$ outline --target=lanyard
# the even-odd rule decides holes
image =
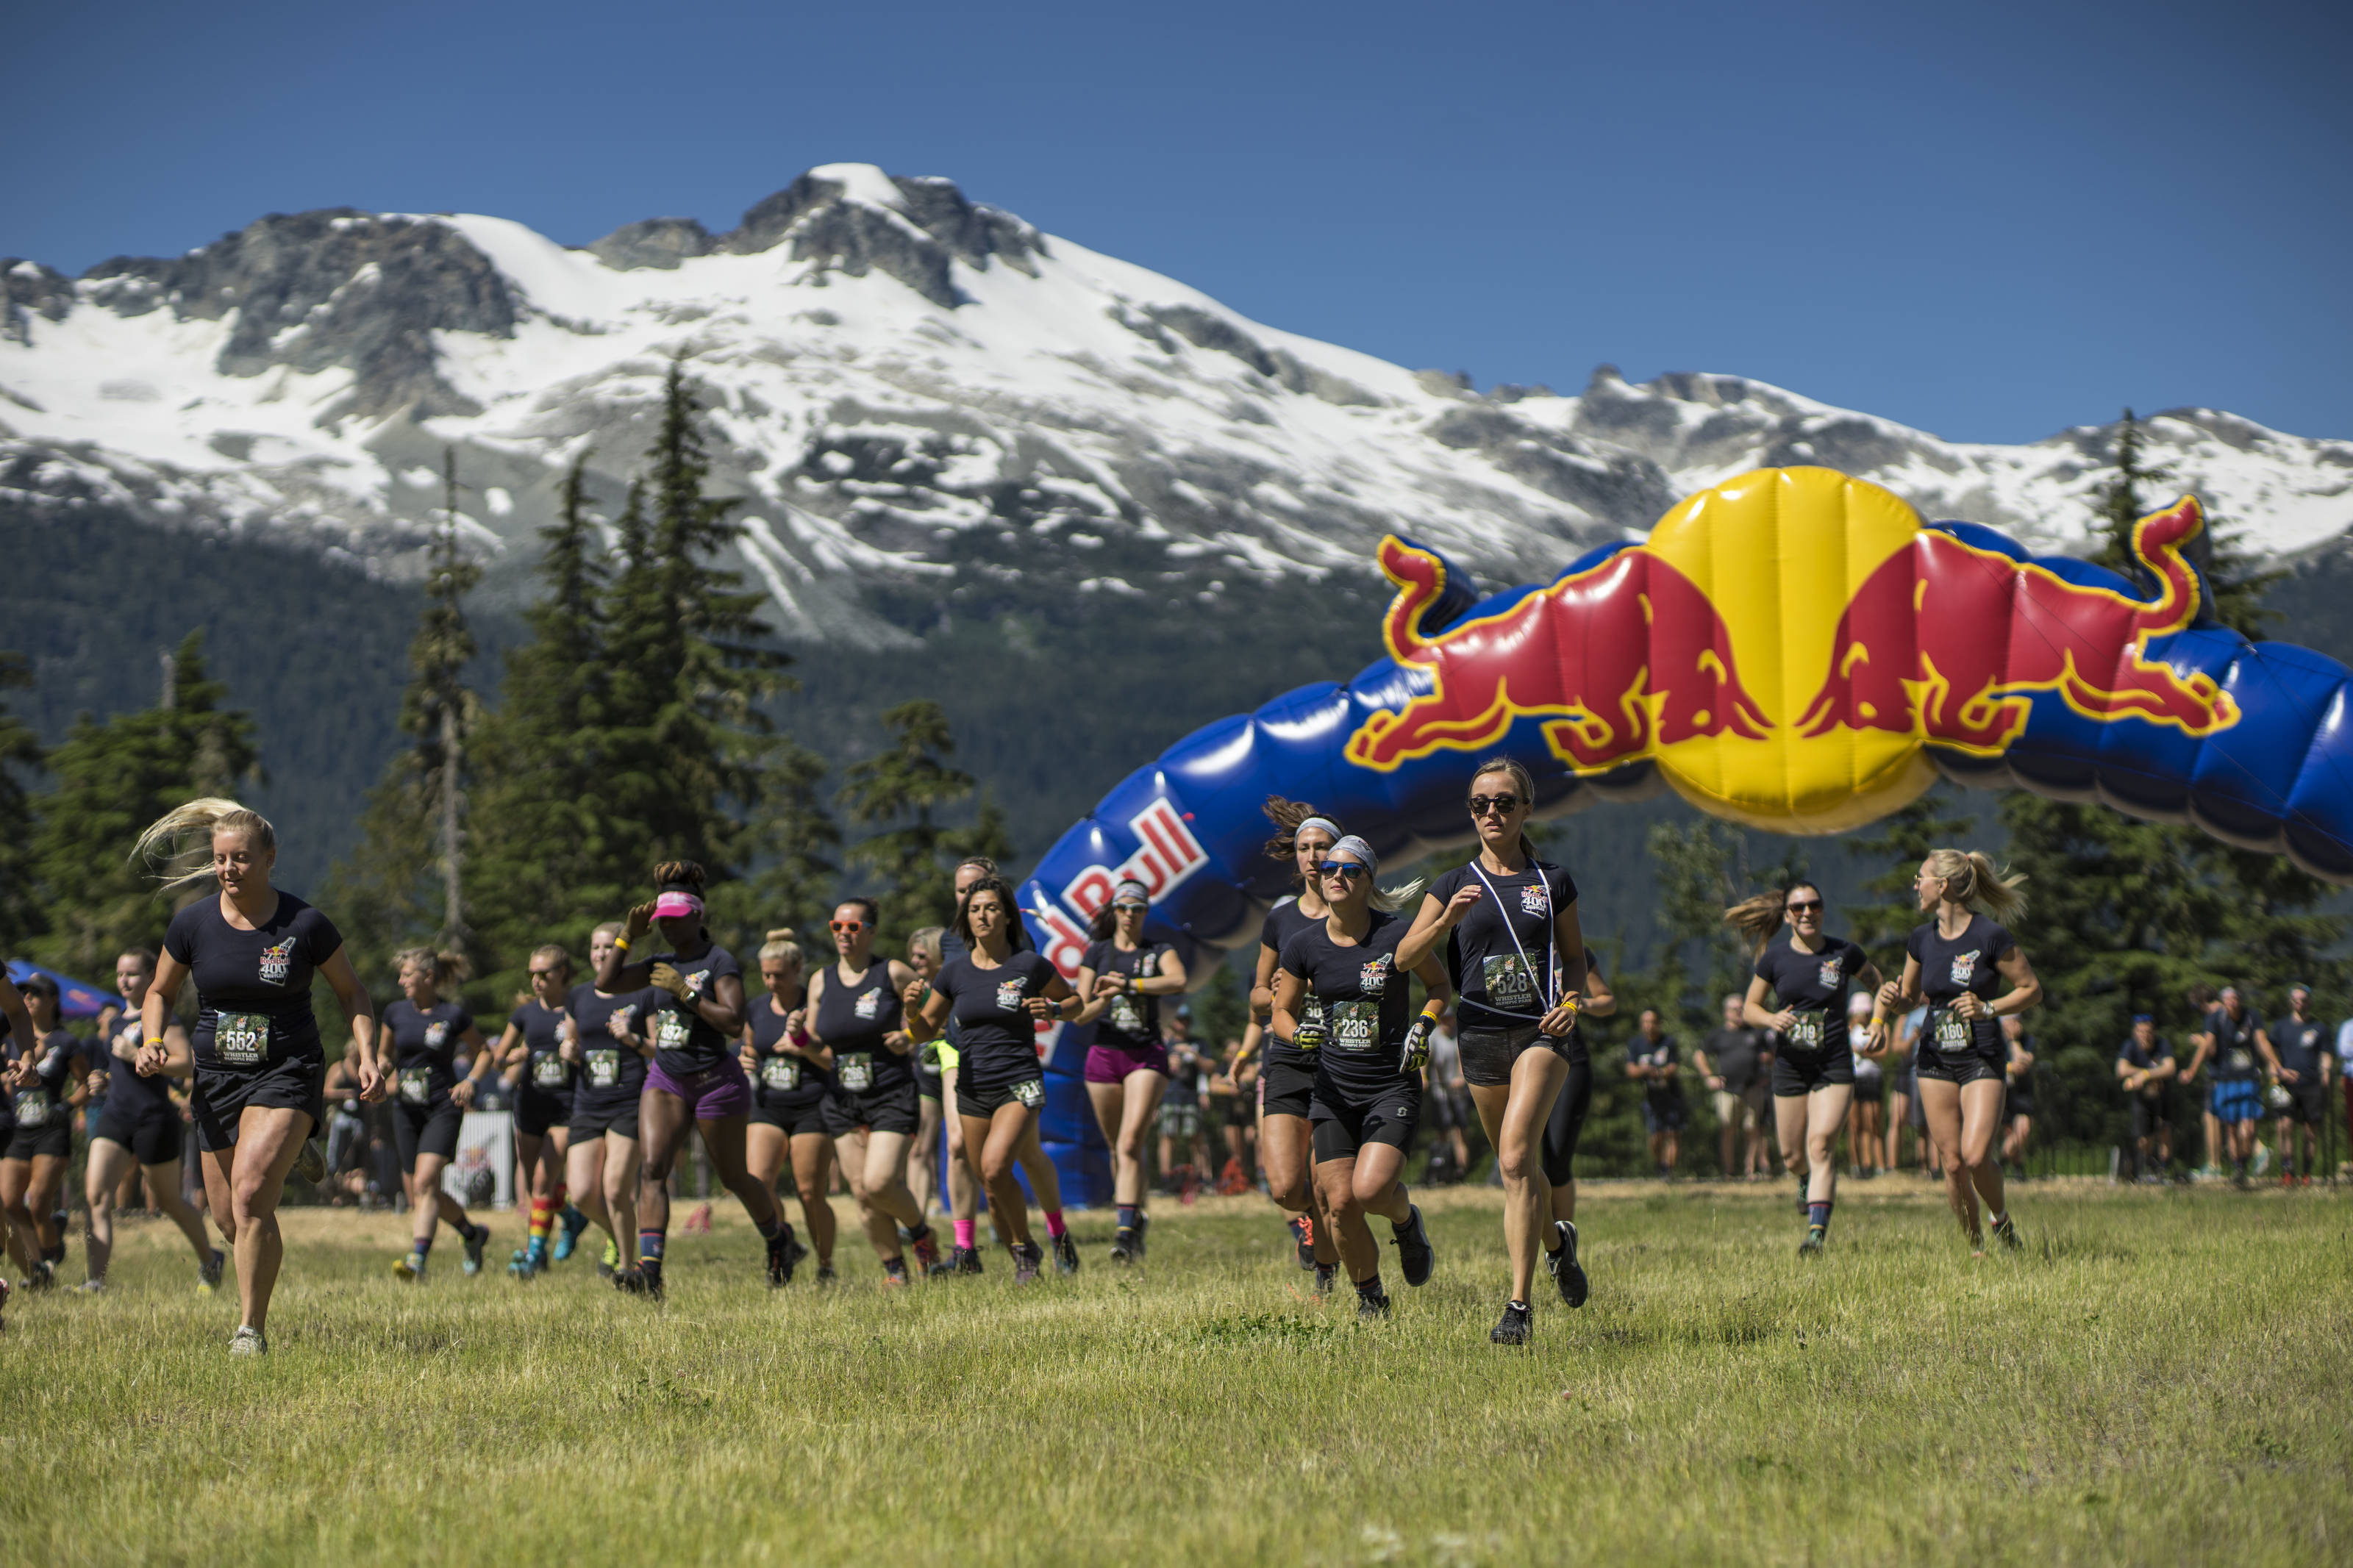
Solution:
[[[1495,904],[1499,917],[1538,991],[1539,998],[1545,1005],[1545,1013],[1532,1016],[1493,1007],[1483,1002],[1476,1005],[1500,1016],[1524,1018],[1534,1016],[1539,1021],[1556,1006],[1551,994],[1552,961],[1556,948],[1554,904],[1551,889],[1533,858],[1528,863],[1546,892],[1547,963],[1543,978],[1538,978],[1537,972],[1520,940],[1497,890],[1475,858],[1469,866]]]

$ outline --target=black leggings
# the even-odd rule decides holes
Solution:
[[[1580,1050],[1569,1059],[1567,1077],[1559,1092],[1545,1130],[1541,1159],[1546,1181],[1556,1188],[1572,1180],[1574,1157],[1591,1103],[1592,1073],[1589,1057]]]

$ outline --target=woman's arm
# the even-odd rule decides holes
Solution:
[[[1275,975],[1271,994],[1271,1029],[1278,1038],[1297,1038],[1299,1007],[1305,998],[1307,987],[1304,977],[1283,971]]]
[[[649,901],[631,908],[627,914],[624,932],[600,963],[595,976],[596,988],[608,995],[645,987],[649,982],[651,965],[644,962],[628,963],[627,955],[632,948],[641,943],[651,927],[654,905]]]
[[[1901,980],[1883,983],[1875,996],[1874,1021],[1883,1023],[1889,1014],[1906,1010],[1918,999],[1921,970],[1918,959],[1907,954]]]
[[[1124,976],[1100,973],[1083,964],[1077,973],[1075,990],[1084,1004],[1071,1022],[1080,1025],[1092,1024],[1107,1010],[1111,1001],[1127,984]]]
[[[911,981],[902,996],[909,1037],[913,1043],[920,1045],[940,1037],[953,1006],[952,997],[922,981]]]
[[[1615,996],[1603,973],[1591,963],[1589,950],[1587,954],[1586,975],[1583,988],[1587,1000],[1581,1011],[1585,1015],[1597,1017],[1609,1017],[1615,1014]]]
[[[318,972],[324,976],[336,994],[351,1035],[363,1100],[383,1100],[390,1089],[379,1059],[376,1021],[368,997],[354,973],[345,949],[340,947],[318,965]],[[147,1018],[152,1025],[162,1022],[155,1003],[167,972],[176,969],[167,955],[159,962],[156,980],[149,994]],[[183,970],[174,974],[170,995],[175,997]],[[156,1030],[151,1027],[147,1032],[152,1039]]]
[[[528,1052],[522,1029],[510,1019],[503,1030],[496,1048],[495,1059],[501,1065],[515,1062],[519,1054],[527,1059]]]
[[[480,1082],[495,1066],[496,1060],[479,1027],[470,1023],[459,1037],[459,1043],[470,1048],[471,1055],[469,1069],[452,1087],[451,1099],[460,1109],[470,1108]]]
[[[1971,992],[1965,992],[1954,1000],[1953,1010],[1964,1018],[1997,1017],[2029,1011],[2039,1003],[2042,991],[2022,950],[2014,946],[1997,964],[1998,972],[2011,984],[2013,989],[1989,1004]],[[1906,978],[1912,978],[1917,961],[1907,961]]]
[[[1752,1028],[1768,1028],[1786,1032],[1794,1026],[1794,1011],[1786,1007],[1777,1012],[1768,1012],[1763,1005],[1770,988],[1766,977],[1753,974],[1742,1007],[1743,1022]]]
[[[1025,1008],[1033,1018],[1042,1021],[1071,1021],[1079,997],[1058,973],[1050,973],[1039,994],[1026,1000]],[[1073,1007],[1073,1012],[1065,1012],[1066,1005]]]
[[[891,960],[886,968],[886,982],[896,994],[902,994],[915,978],[911,966],[900,960]],[[894,1054],[904,1056],[917,1050],[916,1043],[903,1027],[886,1032],[883,1037],[885,1047]],[[810,1009],[810,1016],[814,1016],[813,1001]],[[829,1062],[829,1049],[827,1054]]]
[[[1464,885],[1450,900],[1441,904],[1434,894],[1426,892],[1408,934],[1399,942],[1395,961],[1398,969],[1418,973],[1420,964],[1433,954],[1451,930],[1484,894],[1482,888],[1474,882]]]
[[[1183,960],[1173,949],[1162,949],[1157,974],[1128,981],[1128,988],[1135,994],[1161,996],[1182,994],[1188,983],[1188,973]]]
[[[1263,1021],[1270,1017],[1273,1001],[1275,977],[1279,956],[1276,951],[1262,942],[1260,949],[1250,1000],[1250,1011]]]

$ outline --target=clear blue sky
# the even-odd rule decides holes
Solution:
[[[113,253],[174,254],[267,212],[325,205],[496,213],[575,244],[646,216],[692,215],[719,229],[807,165],[845,159],[944,176],[1050,230],[1176,277],[1262,321],[1406,363],[1573,390],[1604,360],[1639,378],[1673,368],[1741,373],[1965,439],[2022,440],[2137,407],[2206,403],[2302,434],[2353,437],[2353,26],[2345,5],[1383,4],[983,5],[603,4],[164,5],[130,0],[103,7],[37,6],[11,19],[0,249],[77,271]]]

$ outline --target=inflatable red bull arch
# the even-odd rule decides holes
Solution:
[[[1020,891],[1033,937],[1065,973],[1075,970],[1088,921],[1126,875],[1153,889],[1153,930],[1205,977],[1227,950],[1254,940],[1264,909],[1287,890],[1287,869],[1262,856],[1267,795],[1310,800],[1398,863],[1469,842],[1460,796],[1472,760],[1508,753],[1530,769],[1545,816],[1670,788],[1711,815],[1787,834],[1832,834],[1861,826],[1919,796],[1936,777],[2108,805],[2142,817],[2192,822],[2227,843],[2277,854],[2329,880],[2353,884],[2353,731],[2345,665],[2288,644],[2255,643],[2216,623],[2191,550],[2205,523],[2192,497],[2139,521],[2132,542],[2148,587],[2073,557],[2031,555],[2003,534],[1970,522],[1927,522],[1889,490],[1823,468],[1759,469],[1716,485],[1670,510],[1644,540],[1592,550],[1552,580],[1487,595],[1437,552],[1392,534],[1379,562],[1398,590],[1383,622],[1388,656],[1345,682],[1306,687],[1190,734],[1124,781],[1048,852]],[[1098,1135],[1080,1080],[1086,1040],[1068,1029],[1049,1043],[1046,1142],[1083,1193],[1107,1192]]]

